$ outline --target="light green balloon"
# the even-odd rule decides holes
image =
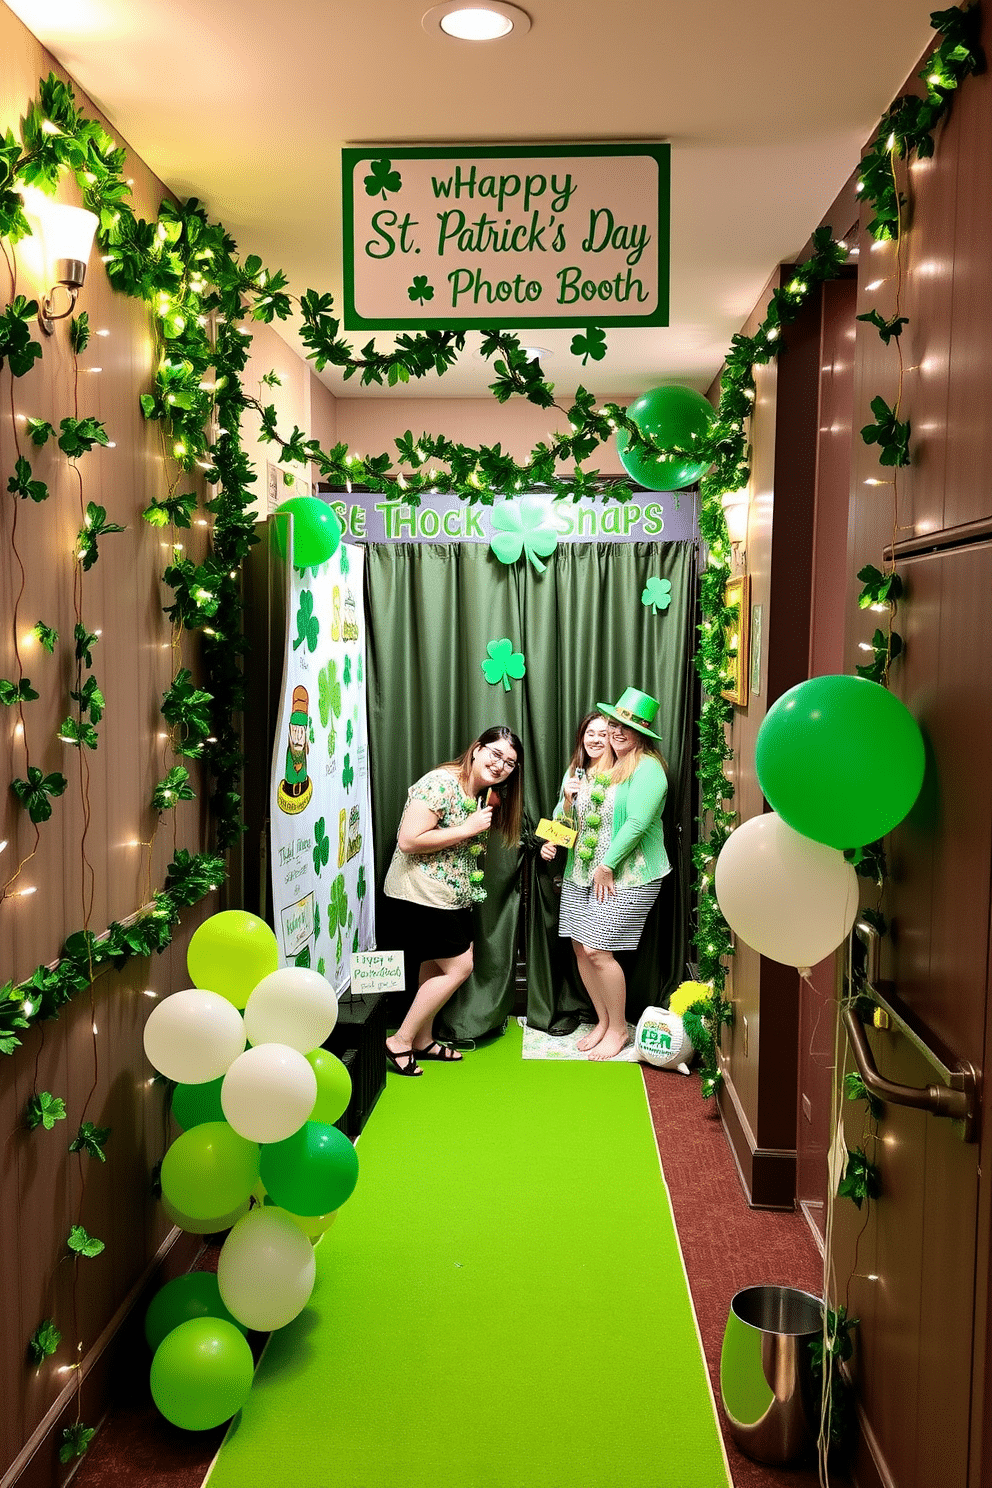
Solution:
[[[338,1121],[348,1107],[352,1093],[352,1080],[347,1068],[336,1056],[325,1049],[319,1047],[305,1056],[317,1076],[317,1099],[308,1119],[330,1125]]]
[[[166,1335],[155,1352],[150,1375],[151,1392],[157,1408],[173,1424],[185,1430],[207,1430],[226,1422],[241,1409],[251,1388],[254,1366],[251,1350],[244,1335],[234,1323],[211,1317],[200,1317],[181,1323]]]
[[[212,991],[224,997],[237,1008],[244,1009],[253,987],[278,967],[278,943],[272,929],[259,917],[247,911],[231,910],[216,913],[203,922],[191,937],[187,952],[187,965],[190,978],[195,987]]]
[[[209,1219],[219,1214],[228,1214],[248,1199],[259,1176],[259,1145],[237,1134],[225,1121],[214,1121],[198,1125],[180,1135],[170,1146],[163,1159],[161,1173],[162,1194],[177,1211],[194,1219]]]
[[[216,1273],[208,1271],[194,1271],[177,1277],[165,1284],[153,1297],[145,1316],[145,1336],[151,1350],[155,1352],[165,1337],[176,1327],[195,1318],[215,1318],[231,1323],[242,1331],[246,1331],[229,1312],[220,1296]]]

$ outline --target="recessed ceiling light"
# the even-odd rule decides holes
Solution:
[[[432,34],[439,31],[449,38],[476,42],[500,39],[514,33],[521,35],[530,30],[530,17],[517,7],[502,0],[485,0],[477,5],[466,4],[464,0],[445,0],[445,3],[433,7],[422,16],[422,24],[425,30]]]

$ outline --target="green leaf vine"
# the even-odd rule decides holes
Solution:
[[[55,1323],[54,1319],[49,1318],[40,1324],[31,1337],[28,1344],[28,1353],[32,1363],[37,1366],[42,1365],[46,1359],[56,1353],[60,1343],[62,1335]]]

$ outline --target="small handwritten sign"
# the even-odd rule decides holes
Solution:
[[[374,950],[365,952],[353,952],[351,958],[351,995],[356,996],[405,989],[404,960],[402,951],[392,950]]]
[[[648,326],[668,325],[670,146],[658,143],[598,145],[469,146],[423,149],[377,146],[342,150],[344,237],[344,322],[347,329]]]
[[[566,827],[563,823],[548,819],[541,819],[535,833],[537,837],[553,842],[557,846],[562,846],[568,849],[573,848],[577,835],[576,830]]]

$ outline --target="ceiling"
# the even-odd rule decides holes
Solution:
[[[777,262],[796,256],[855,167],[861,147],[932,37],[925,0],[617,0],[520,0],[533,22],[527,35],[477,45],[428,34],[420,24],[426,0],[103,0],[6,0],[151,168],[178,196],[197,196],[247,252],[286,272],[293,290],[331,291],[341,304],[340,148],[346,144],[670,141],[672,148],[671,325],[660,329],[610,329],[606,358],[584,370],[568,350],[574,331],[541,330],[524,337],[550,349],[543,370],[564,395],[581,381],[601,397],[633,395],[666,380],[705,389]],[[483,397],[490,374],[472,331],[463,358],[444,378],[368,396]],[[328,371],[327,386],[352,398],[364,392]]]

